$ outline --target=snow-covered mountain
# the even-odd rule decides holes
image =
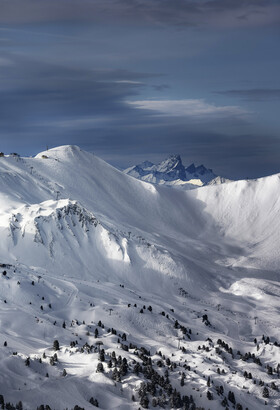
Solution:
[[[155,184],[175,186],[186,189],[191,189],[210,184],[219,184],[230,181],[222,177],[215,175],[212,170],[204,167],[204,165],[196,166],[192,164],[186,168],[183,164],[180,155],[172,155],[158,164],[154,164],[148,161],[145,161],[140,164],[130,167],[124,170],[125,173],[138,179]]]
[[[40,409],[91,409],[98,403],[102,409],[132,409],[157,407],[191,409],[205,408],[214,410],[226,407],[256,409],[279,408],[280,338],[279,331],[280,193],[280,174],[254,180],[207,186],[194,190],[181,190],[148,183],[126,175],[95,156],[75,146],[64,146],[40,153],[34,158],[22,158],[15,155],[0,157],[0,364],[0,405],[3,400],[26,410]],[[187,173],[178,157],[173,157],[173,165],[162,163],[158,171],[170,178],[180,178]],[[140,169],[154,166],[148,162]]]

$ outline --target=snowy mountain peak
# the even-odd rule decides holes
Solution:
[[[227,180],[214,174],[211,169],[207,169],[203,164],[196,167],[194,163],[187,167],[183,165],[180,155],[176,154],[173,154],[158,164],[154,164],[148,161],[145,161],[140,164],[131,167],[124,170],[125,173],[136,178],[149,182],[157,184],[180,187],[186,189],[196,188],[196,187],[210,184],[210,182],[215,180],[215,184],[227,182]]]
[[[160,163],[156,166],[156,172],[161,174],[160,176],[167,181],[176,179],[180,179],[184,180],[185,176],[185,169],[183,165],[182,166],[182,161],[180,155],[172,155]]]

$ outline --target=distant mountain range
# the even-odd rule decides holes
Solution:
[[[155,164],[149,161],[145,161],[137,165],[128,168],[124,170],[125,173],[138,179],[156,184],[176,186],[187,189],[197,188],[199,186],[219,184],[231,181],[213,173],[212,169],[207,169],[203,164],[196,167],[193,163],[186,168],[183,164],[180,155],[172,155],[158,164]]]

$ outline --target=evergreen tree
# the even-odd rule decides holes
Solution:
[[[112,373],[112,379],[118,382],[119,382],[121,381],[120,374],[116,367],[115,367]]]
[[[103,373],[104,372],[104,368],[102,362],[99,362],[97,366],[96,372],[100,372]]]
[[[99,359],[101,362],[105,361],[105,353],[104,349],[101,349],[100,353],[99,354]]]
[[[269,398],[269,391],[267,387],[265,386],[263,390],[262,396],[265,398]]]
[[[53,345],[53,349],[56,351],[60,350],[60,348],[58,340],[54,340]]]
[[[140,400],[140,404],[143,408],[147,409],[149,406],[149,400],[147,396],[145,395],[143,395]]]
[[[208,400],[213,400],[213,396],[211,392],[208,390],[207,392],[207,396]]]
[[[1,409],[4,409],[5,404],[4,397],[1,393],[0,396],[0,401]]]
[[[99,407],[99,403],[98,402],[96,398],[95,400],[92,396],[89,401],[93,406],[98,407]]]
[[[233,392],[229,391],[228,395],[228,399],[231,403],[235,404],[236,403],[235,396]]]

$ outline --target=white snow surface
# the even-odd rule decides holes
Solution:
[[[97,398],[102,409],[140,409],[138,389],[145,376],[132,372],[133,360],[141,362],[134,349],[122,350],[120,334],[126,333],[128,343],[150,350],[152,362],[161,375],[168,367],[171,385],[183,395],[193,396],[197,407],[219,409],[223,398],[231,390],[244,409],[280,408],[278,364],[280,360],[279,307],[280,281],[280,174],[256,180],[247,180],[207,186],[185,191],[140,181],[116,169],[94,155],[74,146],[63,146],[40,153],[34,158],[7,156],[0,158],[0,326],[0,392],[7,402],[17,403],[21,399],[24,409],[35,409],[41,404],[47,404],[53,409],[70,409],[77,405],[85,409],[95,408],[89,402],[90,397]],[[112,380],[112,369],[108,368],[109,354],[113,350],[127,359],[130,369],[120,382]],[[102,341],[105,352],[104,373],[97,373],[98,352],[81,352],[83,344],[95,345],[96,340]],[[262,367],[251,360],[241,360],[236,351],[253,353],[262,361]],[[222,355],[217,353],[217,339],[223,339],[233,350],[233,357],[224,350]],[[161,358],[159,351],[177,365],[157,369],[156,364]],[[49,365],[55,339],[59,340],[58,362],[53,366]],[[264,398],[260,379],[269,387],[269,398]],[[192,330],[188,335],[175,325],[176,320],[184,327]],[[224,387],[224,396],[217,394],[216,385]],[[244,370],[252,373],[253,379],[243,378]],[[182,371],[186,374],[184,387],[180,385]],[[210,323],[207,327],[202,318],[206,313]],[[270,343],[263,343],[262,335],[270,337]],[[117,337],[108,331],[112,327],[117,329]],[[213,401],[206,398],[208,389],[213,395]],[[93,336],[96,327],[99,331],[98,340]],[[69,347],[72,340],[77,340],[76,347]],[[173,408],[168,399],[164,408]],[[214,383],[207,387],[208,375]],[[190,370],[183,369],[183,362],[190,366]],[[268,374],[267,365],[273,368],[272,374]],[[31,366],[24,366],[27,356]],[[217,367],[224,371],[224,375],[217,373]],[[148,394],[150,408],[153,395]],[[97,325],[100,319],[105,328]],[[208,346],[208,351],[197,347]],[[153,312],[146,310],[150,304]],[[67,376],[61,376],[64,368]],[[271,388],[272,381],[277,389]]]

